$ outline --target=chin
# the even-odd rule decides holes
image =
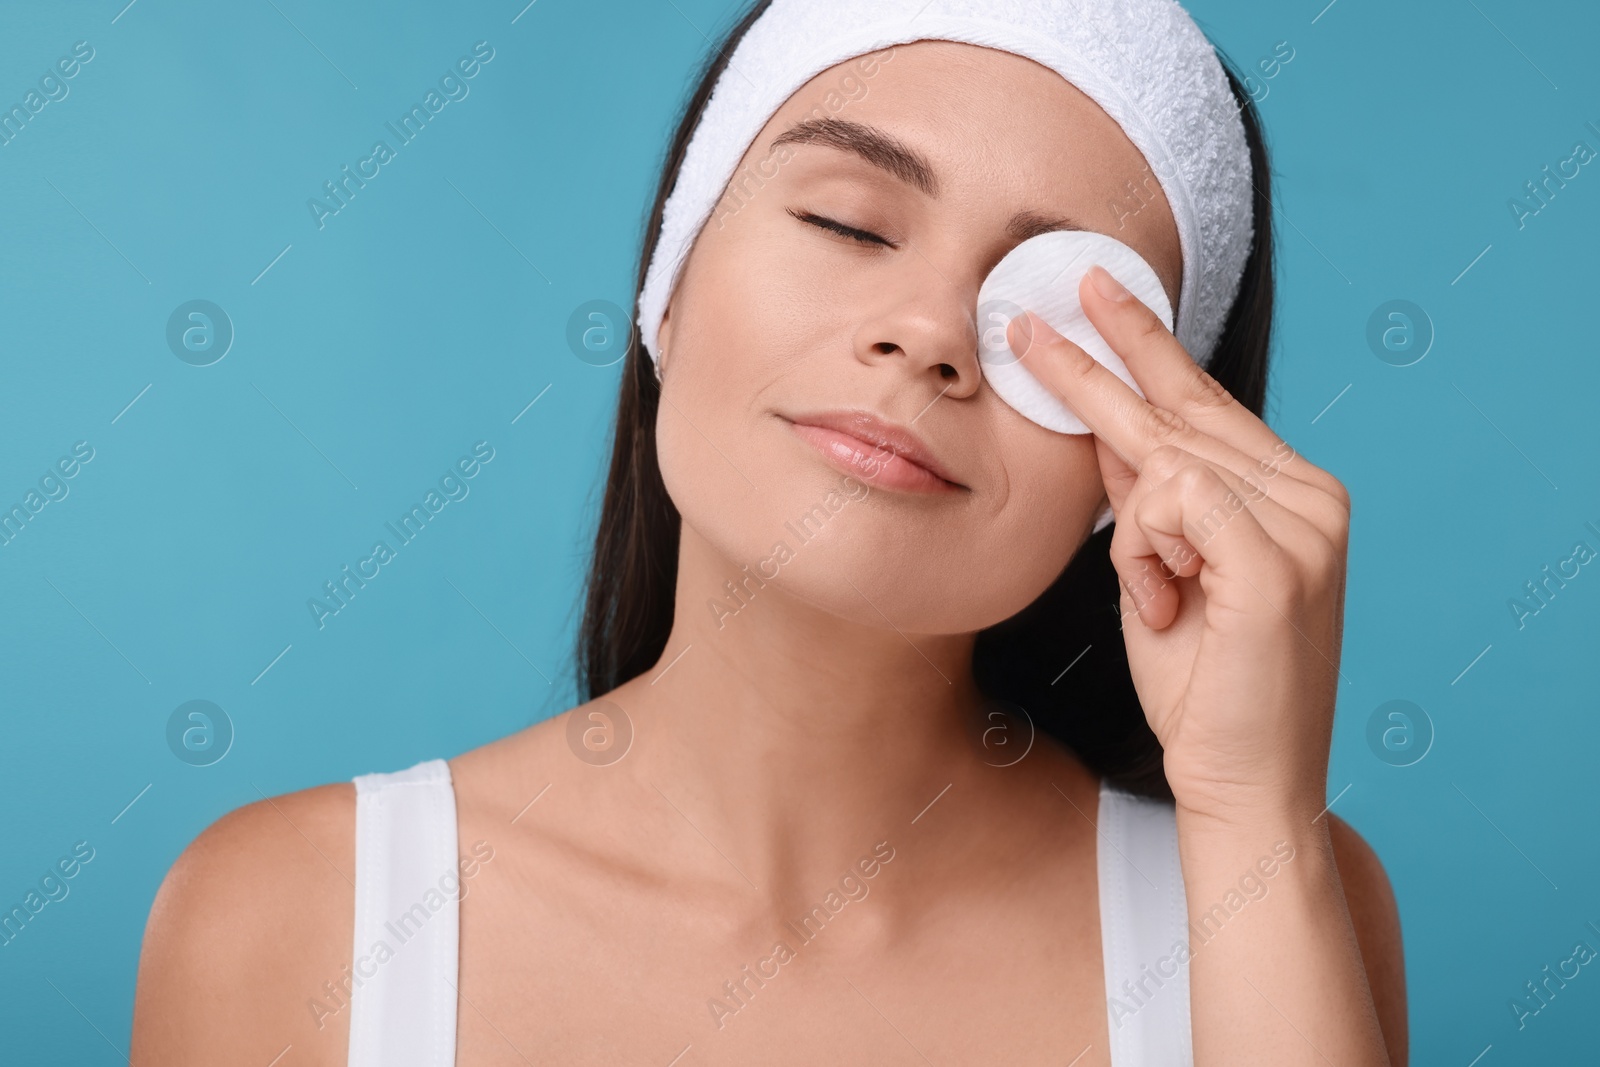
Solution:
[[[851,623],[874,628],[891,627],[907,634],[954,634],[976,632],[1010,617],[1037,597],[1049,583],[1049,579],[1009,571],[995,573],[950,561],[947,557],[885,550],[884,542],[865,537],[814,541],[779,570],[783,592]]]

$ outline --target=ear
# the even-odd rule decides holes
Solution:
[[[671,326],[671,307],[670,302],[663,314],[662,320],[657,331],[657,342],[655,355],[658,363],[659,377],[664,377],[666,364],[666,354],[670,348]]]

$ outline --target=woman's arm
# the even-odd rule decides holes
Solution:
[[[169,871],[152,906],[141,951],[130,1054],[132,1067],[183,1067],[234,1063],[304,1067],[343,1065],[348,1047],[348,1001],[329,993],[327,981],[337,990],[353,955],[354,787],[342,782],[256,802],[221,817],[192,842]]]
[[[1189,970],[1196,1063],[1386,1067],[1392,1062],[1341,874],[1364,881],[1354,896],[1373,900],[1372,866],[1340,864],[1324,805],[1332,727],[1339,685],[1351,501],[1343,483],[1307,460],[1198,365],[1158,317],[1098,266],[1078,286],[1084,311],[1139,384],[1145,397],[1035,316],[1009,340],[1090,428],[1116,526],[1108,551],[1122,586],[1119,605],[1131,676],[1147,719],[1162,747],[1165,776],[1176,800],[1181,858],[1193,930],[1201,943]]]
[[[1407,1056],[1404,972],[1398,913],[1386,875],[1375,854],[1353,829],[1333,815],[1263,819],[1251,826],[1226,826],[1179,809],[1179,837],[1189,913],[1190,979],[1196,1063],[1372,1063],[1373,1050],[1384,1046],[1393,1067],[1405,1067]]]

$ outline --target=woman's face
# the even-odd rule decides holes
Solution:
[[[1064,226],[1102,232],[1127,243],[1153,266],[1176,308],[1182,258],[1171,209],[1144,159],[1111,118],[1054,71],[1014,54],[955,42],[921,41],[837,65],[808,82],[773,115],[746,153],[712,216],[696,240],[660,330],[663,382],[656,438],[665,485],[685,520],[684,539],[698,537],[729,565],[681,575],[715,597],[748,572],[777,581],[782,591],[850,620],[925,634],[981,630],[1027,606],[1057,577],[1089,532],[1105,498],[1092,437],[1047,431],[1008,407],[981,378],[974,316],[980,283],[1007,252],[1033,233]],[[803,421],[827,413],[867,412],[916,436],[956,485],[858,443],[858,465],[848,463],[849,441]],[[773,146],[791,127],[820,121],[801,141]],[[853,236],[825,229],[825,220],[863,233]]]

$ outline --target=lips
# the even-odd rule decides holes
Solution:
[[[833,465],[868,482],[878,488],[911,492],[944,493],[964,491],[967,487],[956,480],[927,444],[909,429],[892,423],[868,410],[836,410],[786,417],[796,434],[816,447]]]

